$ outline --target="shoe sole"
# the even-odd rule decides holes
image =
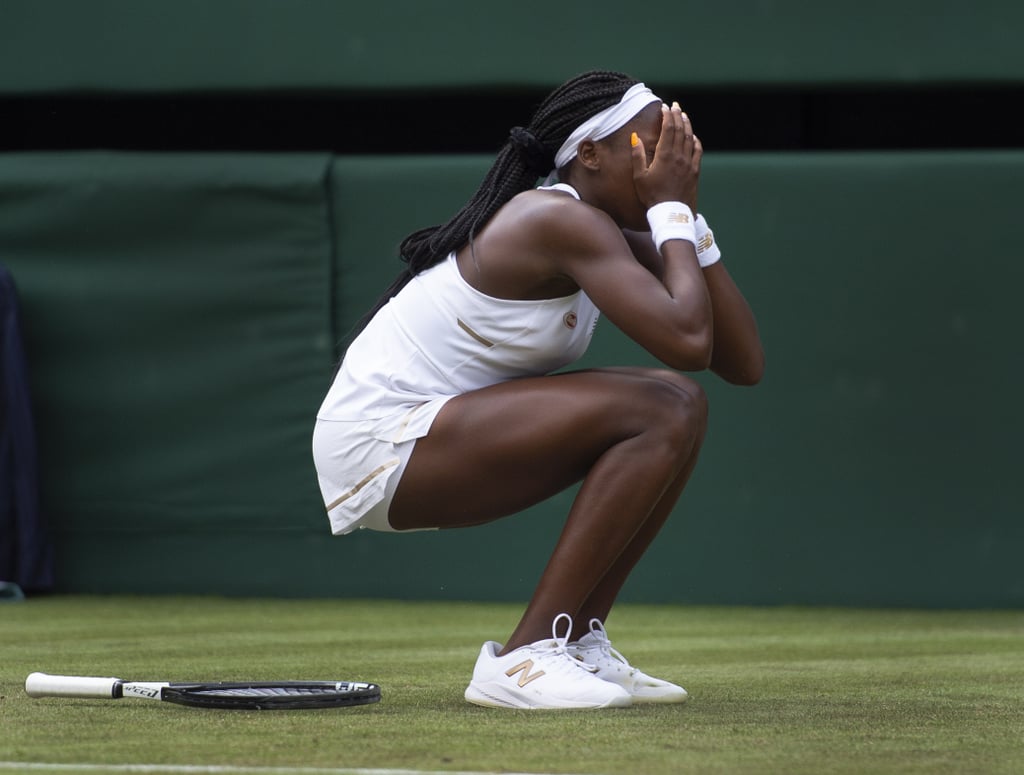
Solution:
[[[633,704],[681,704],[687,702],[689,696],[686,692],[682,694],[654,695],[632,694]]]
[[[598,709],[628,707],[634,702],[628,694],[611,698],[607,701],[602,703],[567,701],[562,704],[551,704],[545,705],[529,704],[520,698],[510,695],[501,687],[488,687],[489,691],[475,684],[470,684],[465,693],[465,699],[469,702],[480,706],[489,707],[531,710],[553,710]]]

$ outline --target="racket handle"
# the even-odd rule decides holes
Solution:
[[[76,697],[110,699],[121,697],[120,687],[123,682],[119,678],[52,675],[38,672],[34,672],[27,677],[25,684],[26,693],[32,697]]]

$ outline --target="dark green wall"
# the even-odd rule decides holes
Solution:
[[[54,529],[59,591],[521,599],[528,597],[559,529],[571,492],[512,520],[456,533],[332,537],[320,505],[308,446],[313,417],[329,381],[341,340],[398,269],[399,239],[412,230],[445,219],[472,193],[490,163],[490,155],[222,152],[164,147],[162,138],[140,141],[141,152],[74,147],[87,128],[62,120],[67,114],[96,116],[116,103],[126,116],[146,98],[172,118],[180,95],[213,99],[329,93],[336,100],[462,93],[468,105],[506,89],[546,88],[590,66],[623,69],[650,82],[776,94],[813,87],[841,97],[845,89],[1024,87],[1024,58],[1018,53],[1024,6],[1015,3],[521,3],[512,18],[505,7],[470,2],[352,4],[324,0],[42,0],[4,6],[0,18],[0,104],[43,115],[52,147],[22,137],[0,154],[0,259],[19,284],[40,448],[43,508]],[[1024,487],[1017,476],[1024,412],[1018,398],[1024,377],[1016,297],[1024,279],[1019,208],[1024,199],[1024,142],[994,149],[741,153],[718,150],[708,137],[700,201],[724,249],[725,260],[758,313],[769,370],[761,386],[735,389],[700,374],[712,400],[712,427],[697,474],[658,543],[632,578],[624,596],[637,602],[892,605],[933,607],[1024,606]],[[651,363],[605,321],[582,365]],[[473,135],[472,119],[451,117],[450,135]],[[851,116],[869,136],[887,115]],[[69,99],[86,99],[91,114],[64,113]],[[373,132],[373,116],[339,113]]]
[[[466,198],[489,163],[485,157],[329,157],[315,156],[86,154],[0,156],[0,247],[21,288],[41,440],[44,503],[57,531],[61,590],[518,599],[528,596],[568,503],[568,496],[501,524],[456,533],[331,538],[320,509],[308,450],[311,421],[332,367],[333,345],[398,268],[394,249],[405,232],[442,217]],[[765,381],[752,391],[702,378],[712,398],[712,430],[697,474],[676,515],[626,591],[629,599],[685,602],[1012,606],[1023,603],[1018,439],[1022,431],[1020,347],[1013,305],[1022,280],[1016,207],[1024,194],[1024,152],[1008,153],[724,155],[706,159],[701,204],[716,230],[728,263],[758,313],[770,360]],[[586,364],[649,363],[649,358],[604,322]],[[950,192],[971,192],[951,208]]]
[[[969,6],[950,0],[863,0],[855,4],[794,0],[690,2],[686,0],[650,0],[638,6],[610,0],[520,0],[513,6],[475,0],[388,0],[366,3],[313,0],[37,0],[4,4],[0,38],[0,92],[138,92],[312,90],[382,90],[552,85],[584,69],[607,68],[642,74],[650,82],[693,84],[831,84],[1019,80],[1024,77],[1018,34],[1024,25],[1024,6],[1008,0],[974,0]]]

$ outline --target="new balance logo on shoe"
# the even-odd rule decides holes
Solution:
[[[531,682],[545,675],[545,671],[541,670],[531,674],[530,672],[534,667],[534,663],[532,659],[528,659],[514,666],[504,673],[511,678],[517,673],[521,673],[517,681],[519,688],[524,687]]]

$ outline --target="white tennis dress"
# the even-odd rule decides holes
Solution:
[[[578,359],[588,347],[600,313],[583,291],[565,297],[543,300],[508,300],[489,297],[470,286],[461,275],[454,255],[414,277],[370,322],[349,347],[341,367],[318,413],[312,451],[333,534],[346,534],[360,527],[389,530],[386,520],[363,520],[369,511],[391,497],[414,440],[427,435],[434,418],[448,400],[463,393],[512,379],[548,374]]]

